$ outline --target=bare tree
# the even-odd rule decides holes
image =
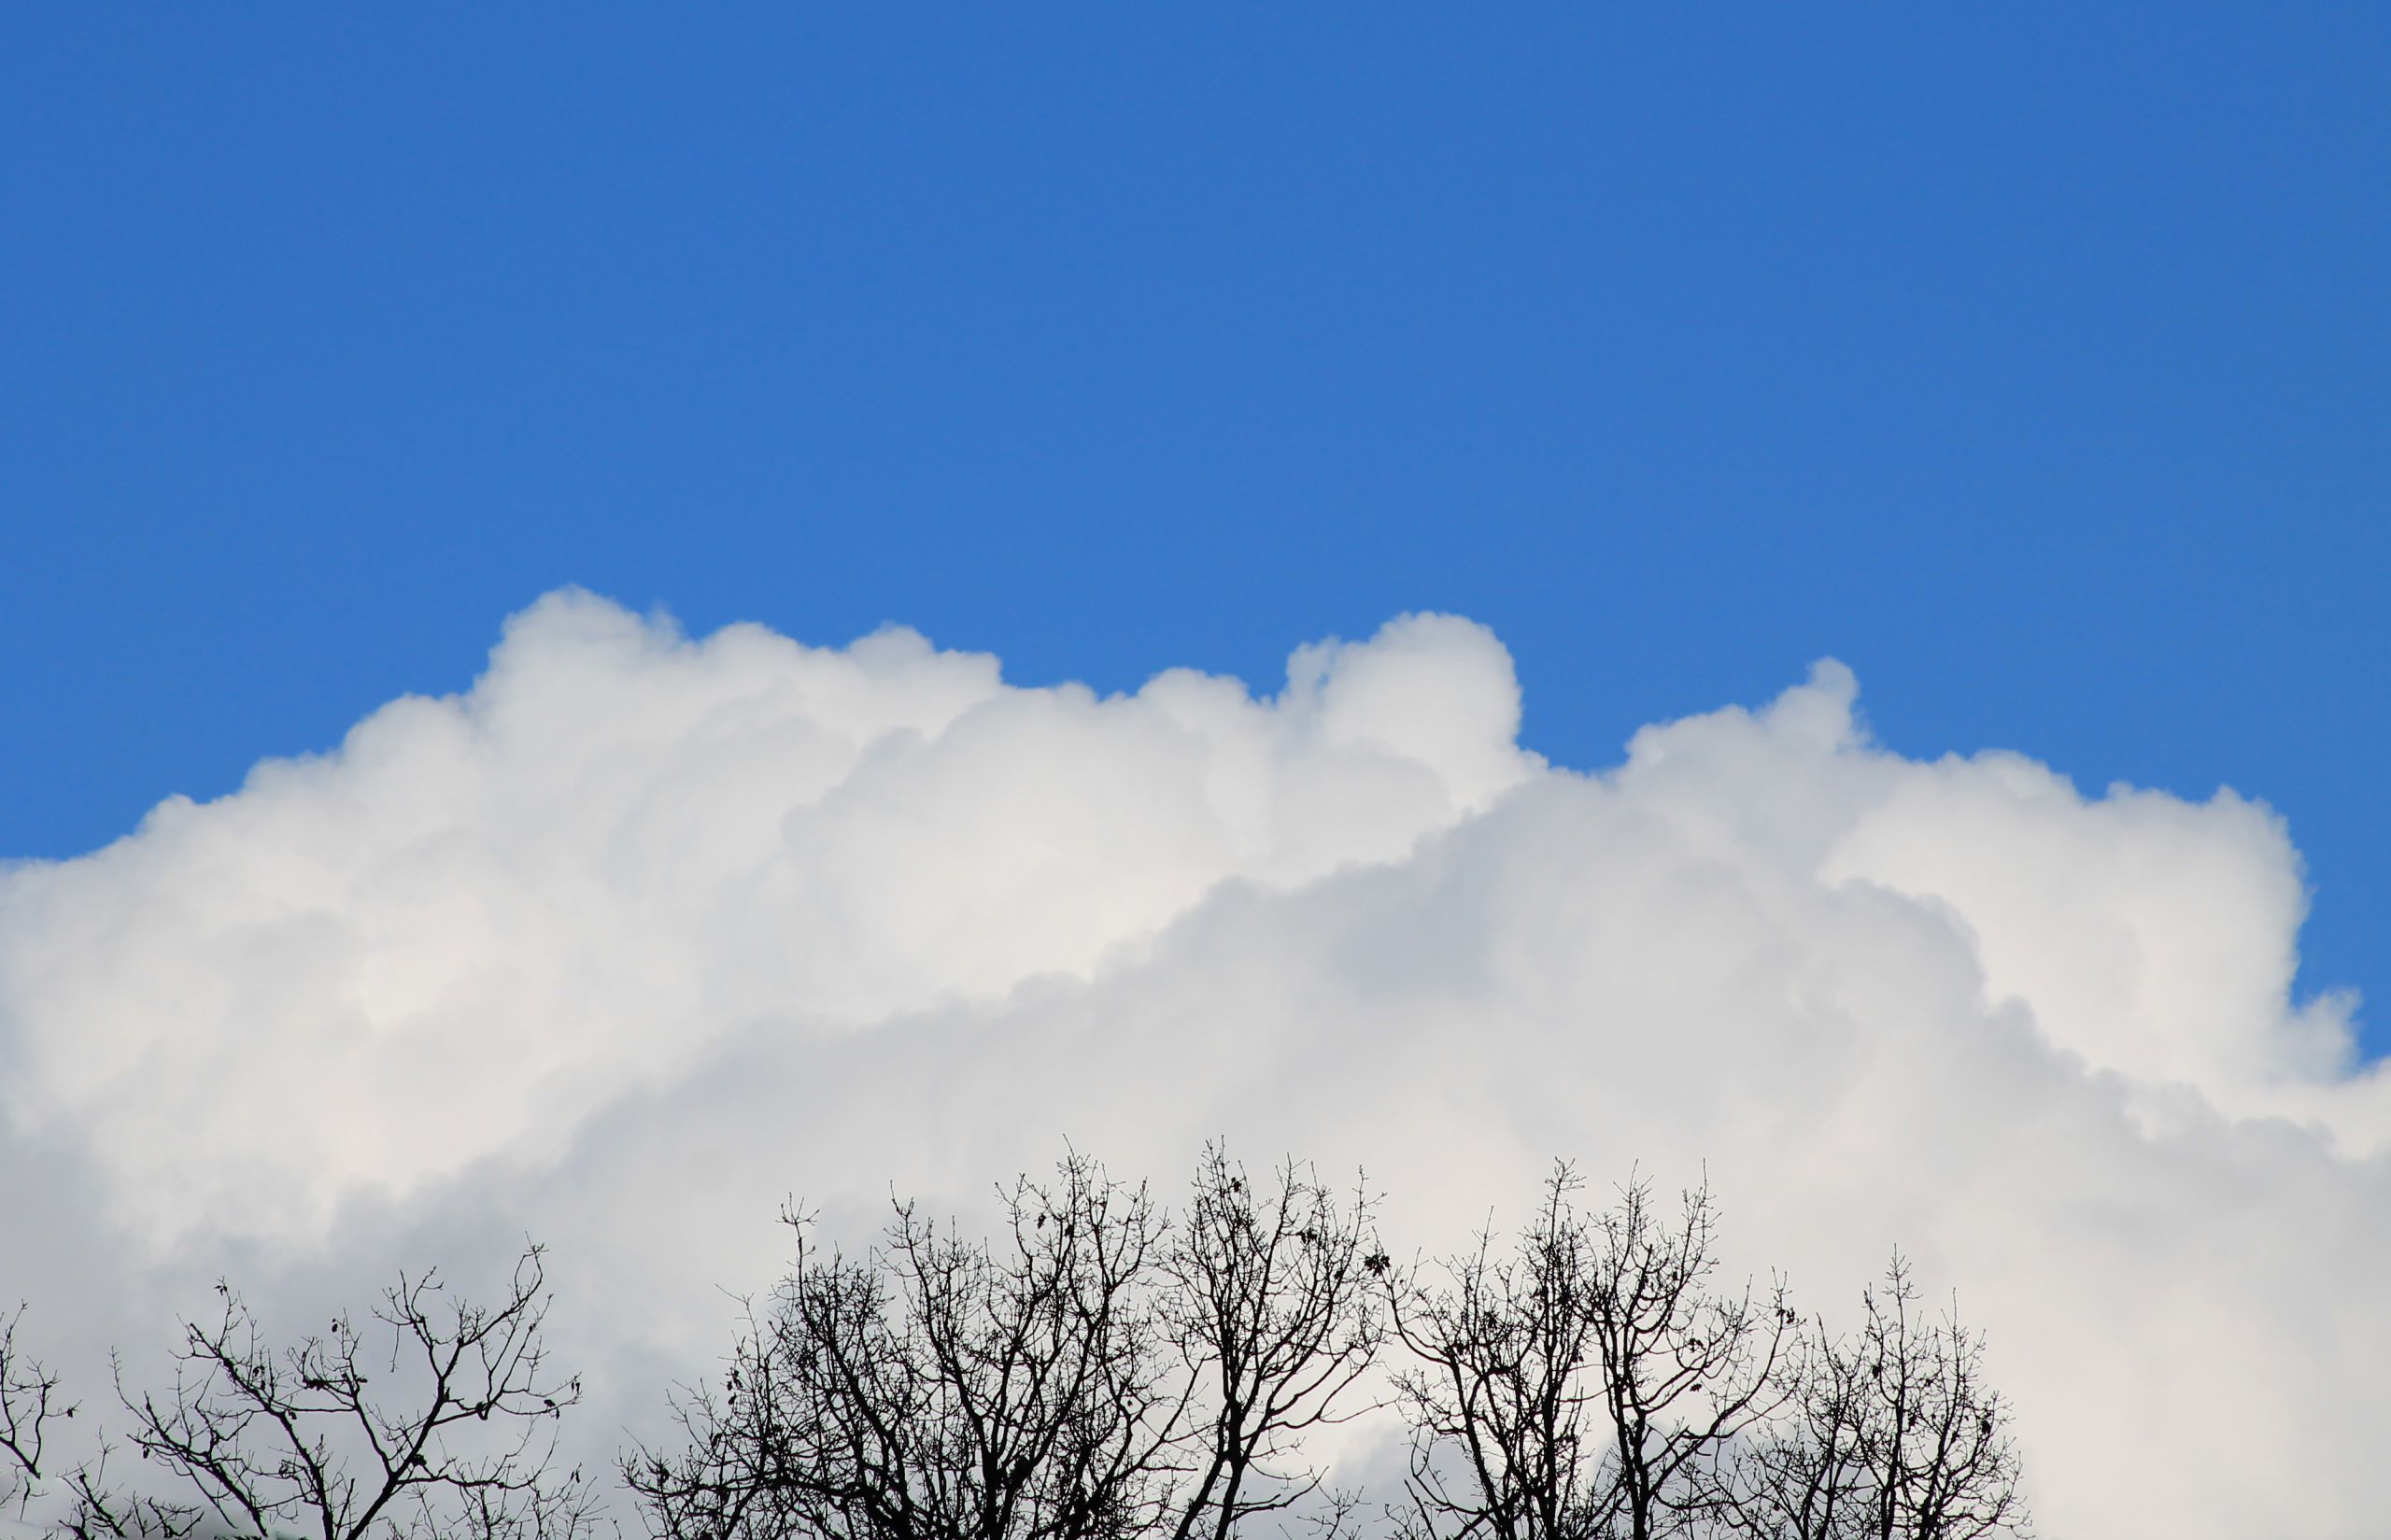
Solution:
[[[1804,1326],[1782,1288],[1719,1287],[1716,1208],[1705,1183],[1666,1212],[1633,1177],[1605,1210],[1581,1212],[1577,1175],[1556,1166],[1535,1216],[1508,1245],[1484,1233],[1432,1283],[1385,1255],[1367,1191],[1334,1192],[1291,1160],[1259,1181],[1212,1146],[1177,1218],[1082,1156],[999,1191],[1005,1220],[994,1239],[972,1238],[906,1202],[862,1257],[818,1253],[811,1220],[794,1212],[795,1267],[747,1323],[721,1384],[680,1394],[676,1448],[635,1453],[621,1471],[663,1540],[1238,1540],[1265,1519],[1310,1520],[1341,1540],[1360,1494],[1328,1490],[1311,1435],[1365,1411],[1389,1337],[1407,1350],[1391,1384],[1412,1434],[1397,1540],[2016,1540],[2028,1533],[2009,1405],[1984,1381],[1981,1335],[1922,1311],[1908,1264],[1897,1252],[1847,1337]],[[19,1341],[23,1307],[0,1317],[0,1506],[71,1540],[576,1540],[601,1520],[581,1471],[559,1472],[557,1425],[580,1391],[547,1366],[543,1252],[531,1248],[495,1307],[452,1301],[436,1275],[402,1276],[361,1327],[348,1317],[278,1349],[228,1284],[205,1323],[186,1322],[170,1392],[119,1395],[141,1466],[86,1424],[93,1454],[75,1462],[60,1436],[78,1408]]]
[[[1815,1336],[1804,1339],[1790,1371],[1796,1392],[1777,1425],[1737,1448],[1712,1468],[1724,1528],[1743,1540],[1852,1540],[1864,1533],[1873,1495],[1866,1389],[1858,1381],[1859,1356],[1840,1350],[1818,1323]]]
[[[549,1369],[542,1333],[549,1306],[541,1249],[532,1246],[518,1260],[503,1300],[492,1307],[449,1299],[435,1272],[400,1279],[371,1312],[375,1327],[361,1329],[345,1313],[292,1349],[273,1349],[240,1297],[220,1282],[219,1317],[207,1325],[188,1322],[170,1396],[120,1394],[134,1416],[133,1444],[146,1459],[170,1469],[198,1493],[215,1520],[233,1533],[264,1535],[288,1526],[335,1540],[370,1536],[471,1536],[474,1540],[549,1540],[579,1534],[590,1523],[593,1497],[580,1471],[556,1472],[556,1424],[581,1393],[578,1378],[559,1380]],[[395,1381],[396,1394],[369,1391],[377,1374]]]
[[[1798,1320],[1780,1279],[1757,1301],[1748,1281],[1734,1294],[1715,1291],[1717,1209],[1705,1183],[1683,1194],[1680,1220],[1673,1226],[1654,1209],[1648,1182],[1631,1180],[1617,1205],[1597,1219],[1592,1311],[1613,1435],[1611,1457],[1625,1534],[1636,1540],[1684,1533],[1709,1511],[1707,1464],[1779,1411],[1789,1395],[1783,1370],[1798,1334]]]
[[[19,1346],[18,1332],[25,1308],[22,1303],[0,1319],[0,1508],[15,1508],[21,1518],[29,1500],[40,1494],[44,1462],[57,1422],[74,1417],[77,1408],[63,1398],[58,1377]]]
[[[1548,1180],[1544,1204],[1509,1258],[1495,1255],[1491,1239],[1447,1265],[1447,1286],[1397,1292],[1398,1329],[1418,1363],[1398,1378],[1415,1438],[1405,1527],[1421,1539],[1457,1540],[1484,1532],[1499,1540],[1647,1540],[1697,1533],[1714,1515],[1720,1496],[1710,1471],[1719,1460],[1777,1412],[1789,1394],[1785,1374],[1798,1323],[1779,1284],[1767,1296],[1716,1291],[1716,1208],[1705,1185],[1686,1193],[1675,1224],[1656,1210],[1648,1182],[1630,1180],[1614,1207],[1589,1220],[1575,1208],[1580,1182],[1564,1164]]]
[[[1730,1471],[1737,1532],[1759,1540],[1980,1540],[2027,1534],[2029,1527],[2008,1404],[1983,1381],[1981,1335],[1959,1325],[1955,1307],[1939,1321],[1923,1320],[1907,1262],[1896,1251],[1880,1284],[1863,1293],[1865,1322],[1853,1340],[1832,1339],[1821,1325],[1806,1355],[1795,1409],[1785,1426],[1740,1453]]]
[[[198,1509],[162,1499],[126,1496],[111,1488],[106,1470],[114,1452],[105,1437],[94,1434],[95,1451],[78,1462],[57,1469],[53,1445],[63,1423],[76,1419],[79,1406],[64,1397],[62,1379],[21,1346],[17,1335],[26,1308],[22,1304],[0,1321],[0,1510],[11,1510],[21,1524],[50,1491],[46,1483],[53,1479],[64,1488],[64,1512],[36,1521],[53,1533],[83,1540],[177,1540],[197,1523]]]
[[[326,1334],[277,1350],[231,1286],[219,1282],[217,1316],[205,1323],[186,1321],[171,1392],[118,1392],[132,1422],[129,1441],[144,1462],[172,1476],[173,1493],[120,1488],[108,1471],[119,1448],[100,1436],[94,1453],[62,1475],[68,1506],[49,1526],[78,1540],[170,1540],[197,1532],[234,1538],[308,1533],[329,1540],[571,1540],[591,1526],[595,1497],[578,1471],[556,1472],[555,1431],[559,1415],[579,1398],[578,1380],[559,1381],[548,1370],[542,1333],[549,1302],[539,1247],[519,1259],[504,1301],[489,1308],[449,1299],[435,1273],[399,1279],[361,1328],[346,1313],[333,1318]],[[19,1506],[41,1478],[48,1423],[75,1410],[59,1403],[56,1379],[16,1354],[12,1317],[0,1340],[0,1445],[20,1475]]]
[[[1172,1540],[1224,1540],[1251,1517],[1287,1509],[1320,1491],[1321,1475],[1298,1459],[1301,1436],[1319,1426],[1347,1420],[1349,1395],[1375,1363],[1384,1334],[1379,1280],[1390,1264],[1378,1245],[1368,1194],[1358,1189],[1344,1202],[1292,1160],[1281,1165],[1262,1193],[1215,1143],[1205,1151],[1188,1213],[1166,1253],[1163,1316],[1208,1418],[1195,1434],[1195,1480],[1182,1493]]]
[[[1548,1182],[1544,1205],[1509,1256],[1496,1253],[1491,1231],[1480,1235],[1476,1251],[1448,1263],[1442,1290],[1391,1279],[1394,1327],[1415,1361],[1396,1375],[1397,1390],[1413,1435],[1407,1510],[1397,1510],[1398,1527],[1406,1540],[1589,1540],[1604,1533],[1606,1503],[1599,1467],[1599,1360],[1592,1330],[1590,1240],[1571,1204],[1576,1183],[1564,1166]]]
[[[1293,1462],[1297,1436],[1332,1419],[1374,1356],[1379,1335],[1370,1267],[1382,1267],[1361,1197],[1345,1205],[1291,1165],[1261,1194],[1216,1150],[1208,1152],[1186,1224],[1171,1227],[1141,1189],[1115,1183],[1083,1157],[1066,1160],[1053,1187],[1021,1181],[1002,1194],[1009,1233],[993,1249],[900,1204],[881,1245],[860,1259],[811,1259],[800,1218],[799,1264],[739,1345],[720,1391],[686,1393],[677,1408],[688,1447],[677,1455],[644,1451],[625,1467],[658,1533],[680,1539],[817,1540],[1221,1540],[1250,1516],[1281,1510],[1317,1490],[1317,1475]]]
[[[700,1391],[677,1408],[691,1447],[679,1458],[645,1453],[625,1469],[662,1533],[688,1538],[821,1535],[830,1540],[1070,1540],[1136,1533],[1155,1505],[1156,1452],[1168,1445],[1182,1408],[1163,1380],[1161,1328],[1134,1288],[1155,1259],[1162,1228],[1144,1193],[1108,1181],[1090,1161],[1071,1159],[1052,1189],[1023,1181],[1006,1194],[1011,1245],[1003,1254],[924,1219],[913,1205],[900,1205],[883,1244],[863,1259],[810,1257],[809,1221],[796,1214],[799,1263],[737,1349],[720,1397]]]
[[[81,1540],[174,1540],[196,1533],[239,1538],[309,1533],[330,1540],[573,1540],[593,1525],[594,1494],[579,1471],[556,1471],[555,1427],[579,1395],[578,1380],[559,1381],[548,1370],[542,1335],[549,1301],[539,1247],[519,1258],[504,1300],[493,1307],[449,1300],[437,1274],[400,1278],[361,1327],[345,1313],[295,1347],[273,1348],[240,1295],[219,1281],[216,1317],[205,1324],[185,1321],[171,1392],[133,1394],[119,1377],[118,1398],[131,1419],[130,1443],[145,1463],[169,1473],[170,1490],[120,1484],[121,1448],[95,1430],[86,1458],[56,1473],[62,1507],[44,1522],[50,1533]],[[18,1349],[19,1309],[0,1325],[0,1486],[21,1518],[43,1491],[54,1432],[78,1407],[63,1399],[59,1379]]]

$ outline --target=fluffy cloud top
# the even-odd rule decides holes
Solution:
[[[1399,1231],[1436,1242],[1524,1199],[1552,1155],[1679,1180],[1708,1163],[1740,1266],[1785,1265],[1808,1303],[1833,1306],[1900,1241],[1992,1336],[1995,1377],[2015,1397],[2046,1533],[2119,1535],[2372,1534],[2391,1502],[2391,1328],[2376,1304],[2391,1256],[2391,1081],[2352,1064],[2349,996],[2291,997],[2303,895],[2297,855],[2273,814],[2228,792],[2201,805],[2120,787],[2091,800],[2045,768],[2009,754],[1917,763],[1878,749],[1855,721],[1850,674],[1830,662],[1761,712],[1730,709],[1637,732],[1622,766],[1578,774],[1521,751],[1510,659],[1484,629],[1449,616],[1400,618],[1367,643],[1300,648],[1279,695],[1176,671],[1127,697],[1005,685],[995,662],[892,630],[829,651],[742,626],[697,642],[587,595],[558,594],[516,619],[470,693],[385,706],[324,757],[263,763],[232,798],[163,803],[133,836],[83,859],[0,869],[0,1158],[10,1163],[1,1288],[119,1336],[226,1264],[293,1300],[367,1290],[393,1266],[536,1233],[556,1242],[573,1351],[604,1371],[627,1420],[728,1339],[720,1286],[768,1282],[782,1243],[768,1221],[792,1189],[862,1226],[891,1183],[957,1204],[1074,1139],[1125,1170],[1178,1173],[1214,1133],[1258,1159],[1290,1149],[1372,1172]]]

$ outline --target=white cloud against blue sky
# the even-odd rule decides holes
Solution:
[[[1006,685],[996,662],[893,629],[830,650],[743,626],[702,639],[571,592],[518,615],[470,693],[390,702],[324,756],[262,763],[231,798],[167,803],[103,852],[0,875],[0,1114],[10,1168],[50,1173],[6,1197],[0,1230],[46,1235],[54,1257],[14,1269],[73,1342],[129,1337],[229,1266],[270,1298],[310,1309],[429,1255],[493,1256],[526,1227],[555,1242],[571,1350],[603,1389],[592,1439],[655,1417],[667,1378],[702,1373],[729,1325],[720,1289],[768,1283],[784,1239],[770,1219],[793,1189],[857,1234],[893,1183],[970,1207],[992,1175],[1044,1164],[1068,1137],[1131,1170],[1178,1173],[1208,1136],[1369,1169],[1404,1236],[1442,1239],[1526,1194],[1549,1156],[1718,1185],[1737,1265],[1785,1265],[1806,1302],[1832,1309],[1897,1241],[1990,1333],[2053,1533],[2362,1535],[2391,1496],[2372,1450],[2391,1428],[2378,1280],[2391,1262],[2391,1079],[2353,1067],[2350,997],[2291,993],[2303,897],[2296,853],[2272,813],[2228,792],[2200,804],[2121,789],[2092,798],[2023,756],[1905,759],[1868,739],[1846,669],[1828,661],[1761,711],[1729,708],[1638,731],[1622,762],[1578,771],[1519,750],[1512,662],[1491,632],[1451,616],[1398,618],[1367,642],[1299,648],[1277,694],[1177,670],[1127,695]]]
[[[2391,827],[2376,813],[2391,648],[2376,612],[2386,572],[2391,233],[2391,39],[2376,11],[2134,5],[1889,17],[1875,7],[1639,17],[1555,6],[913,17],[736,7],[706,16],[615,11],[587,26],[526,16],[336,15],[289,4],[135,19],[21,7],[0,21],[0,199],[19,237],[0,243],[0,853],[71,855],[115,837],[166,792],[220,795],[262,754],[314,750],[402,691],[463,687],[496,617],[568,581],[712,628],[752,618],[809,638],[851,638],[890,619],[1005,658],[1017,677],[1125,689],[1178,664],[1266,679],[1287,637],[1365,632],[1405,610],[1456,610],[1498,629],[1532,691],[1525,742],[1570,763],[1595,763],[1629,724],[1770,692],[1822,655],[1860,672],[1880,733],[1914,754],[2007,745],[2064,766],[2082,782],[2262,794],[2298,828],[2319,898],[2307,940],[2316,982],[2372,983],[2391,915]]]

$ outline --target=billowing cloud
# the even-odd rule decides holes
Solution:
[[[648,1415],[666,1378],[702,1373],[729,1331],[720,1287],[768,1283],[783,1249],[771,1216],[796,1191],[856,1230],[891,1186],[959,1205],[1072,1141],[1130,1172],[1180,1174],[1206,1137],[1369,1169],[1398,1233],[1433,1246],[1525,1199],[1549,1157],[1688,1180],[1707,1163],[1739,1267],[1784,1266],[1805,1303],[1837,1306],[1898,1242],[1991,1334],[1994,1375],[2015,1396],[2046,1533],[2119,1535],[2371,1534],[2391,1505],[2391,1324],[2377,1305],[2391,1262],[2391,1081],[2353,1063],[2349,996],[2292,997],[2303,883],[2280,820],[2230,792],[2200,804],[2119,787],[2096,799],[2015,755],[1914,762],[1875,747],[1855,717],[1853,679],[1831,662],[1761,712],[1732,708],[1637,732],[1622,765],[1579,773],[1521,752],[1510,660],[1484,629],[1449,616],[1403,617],[1367,642],[1300,648],[1279,694],[1177,671],[1125,697],[1006,685],[995,663],[891,630],[828,651],[742,626],[699,641],[587,596],[558,594],[514,620],[474,690],[385,706],[323,757],[266,763],[219,802],[165,802],[131,836],[84,859],[0,869],[0,1121],[9,1250],[1,1278],[78,1340],[155,1331],[155,1311],[228,1266],[268,1299],[354,1298],[402,1262],[499,1257],[528,1230],[555,1243],[568,1349],[606,1382],[600,1434]]]

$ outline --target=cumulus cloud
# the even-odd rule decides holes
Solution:
[[[2391,1259],[2391,1093],[2352,1056],[2349,996],[2294,998],[2300,867],[2279,819],[2229,792],[2200,804],[2120,787],[2096,798],[2016,755],[1912,762],[1869,741],[1847,671],[1829,662],[1773,703],[1643,728],[1616,767],[1556,769],[1517,746],[1520,698],[1507,655],[1486,629],[1452,616],[1405,616],[1366,642],[1301,647],[1278,694],[1181,670],[1124,697],[1007,685],[996,662],[893,629],[833,650],[737,626],[700,641],[584,594],[558,594],[515,619],[471,692],[392,702],[322,757],[263,763],[231,798],[163,803],[132,836],[83,859],[0,869],[0,1153],[8,1163],[6,1276],[73,1337],[133,1336],[222,1267],[291,1301],[350,1297],[425,1253],[497,1259],[528,1229],[556,1243],[570,1350],[607,1382],[602,1434],[649,1415],[666,1379],[702,1373],[729,1331],[720,1287],[767,1284],[783,1252],[771,1217],[792,1190],[859,1232],[894,1184],[956,1206],[1073,1141],[1132,1172],[1181,1173],[1206,1137],[1369,1169],[1398,1232],[1434,1245],[1524,1199],[1552,1155],[1718,1187],[1738,1266],[1785,1265],[1806,1303],[1833,1307],[1899,1242],[1992,1334],[1995,1375],[2015,1395],[2047,1533],[2167,1536],[2371,1533],[2391,1499],[2391,1332],[2375,1302]]]

